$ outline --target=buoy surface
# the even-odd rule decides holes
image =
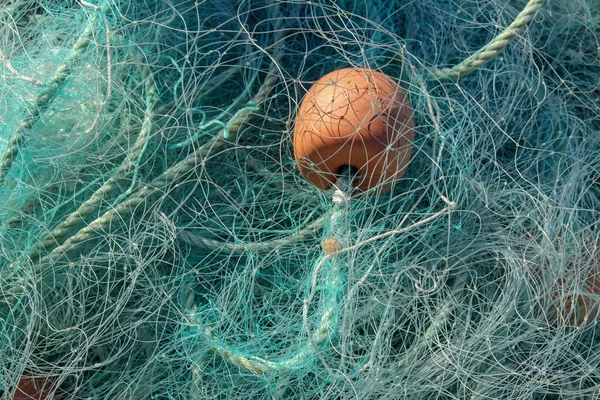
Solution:
[[[352,166],[358,171],[355,186],[364,191],[376,187],[383,191],[388,191],[393,181],[403,176],[410,159],[414,138],[414,125],[411,106],[405,93],[396,82],[382,73],[368,69],[344,68],[327,74],[313,84],[302,101],[297,113],[294,130],[294,155],[298,168],[305,178],[320,189],[328,189],[336,180],[336,175],[344,165]]]

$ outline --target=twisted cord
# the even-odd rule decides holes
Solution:
[[[497,56],[529,23],[540,9],[545,0],[530,0],[525,7],[508,27],[485,46],[459,64],[451,68],[437,69],[433,70],[433,77],[441,80],[457,78],[467,74],[477,69]]]
[[[146,100],[146,109],[140,132],[133,146],[113,176],[112,176],[84,202],[80,205],[78,209],[70,214],[49,233],[42,238],[35,249],[29,254],[33,258],[37,258],[41,251],[59,243],[72,229],[87,217],[93,213],[103,199],[118,187],[119,178],[121,178],[139,164],[139,160],[145,149],[152,131],[152,120],[154,116],[154,109],[158,101],[156,89],[150,72],[148,68],[144,68],[142,73],[145,84]]]
[[[64,254],[90,238],[97,232],[104,230],[115,221],[132,212],[136,207],[144,202],[152,195],[158,192],[169,184],[177,182],[204,162],[207,156],[225,144],[226,137],[235,136],[241,127],[251,116],[256,109],[251,105],[260,105],[267,99],[271,91],[277,82],[279,77],[277,67],[278,61],[282,54],[283,46],[283,40],[278,44],[268,73],[257,93],[247,105],[234,116],[227,126],[183,160],[168,169],[149,183],[143,186],[135,192],[131,193],[129,197],[80,230],[61,245],[55,248],[40,261],[41,266],[59,258]]]
[[[22,144],[26,136],[26,132],[31,129],[38,119],[47,109],[69,76],[73,67],[78,61],[85,51],[90,43],[90,38],[94,32],[94,27],[101,13],[106,11],[109,7],[108,2],[104,2],[98,13],[94,13],[86,27],[78,39],[64,62],[46,84],[46,88],[39,94],[29,108],[28,114],[19,125],[9,142],[5,151],[0,157],[0,184],[3,183]]]
[[[319,353],[319,346],[331,335],[338,313],[340,290],[343,286],[343,280],[341,272],[341,263],[336,254],[345,243],[341,239],[347,229],[345,219],[350,200],[351,185],[350,187],[336,189],[332,197],[333,206],[329,218],[323,232],[323,240],[322,244],[323,254],[317,261],[311,274],[312,289],[309,296],[304,300],[303,313],[304,324],[309,340],[297,351],[280,361],[271,361],[263,357],[242,354],[241,352],[231,349],[229,345],[217,339],[212,333],[212,329],[208,327],[201,321],[195,320],[191,321],[196,325],[196,333],[200,334],[209,344],[211,350],[232,364],[256,374],[280,374],[299,369],[306,365],[316,353],[325,365],[328,365]],[[308,325],[308,308],[315,296],[317,283],[322,274],[320,289],[324,291],[323,302],[324,310],[316,330],[312,332]]]
[[[247,251],[259,251],[268,252],[304,239],[314,234],[314,232],[323,227],[325,220],[325,216],[321,216],[309,224],[284,237],[267,241],[250,243],[234,243],[206,238],[201,235],[195,234],[189,230],[183,229],[178,232],[178,238],[187,243],[195,246],[215,250],[225,250],[233,254],[241,254]]]

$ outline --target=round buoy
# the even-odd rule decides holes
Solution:
[[[294,132],[294,155],[298,168],[305,178],[320,189],[328,189],[336,181],[336,177],[344,166],[354,167],[357,172],[357,178],[353,185],[364,191],[376,187],[383,191],[389,190],[393,181],[402,177],[410,160],[414,137],[414,126],[411,107],[406,95],[397,83],[384,74],[366,69],[346,68],[331,72],[315,82],[306,94],[299,108],[296,118]]]

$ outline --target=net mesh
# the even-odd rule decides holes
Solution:
[[[600,21],[600,2],[549,1],[503,51],[473,72],[445,80],[438,76],[478,51],[512,23],[527,3],[523,1],[418,1],[404,3],[318,0],[98,1],[39,0],[4,2],[0,7],[0,383],[5,399],[36,385],[39,399],[318,399],[572,399],[597,397],[600,383],[597,327],[600,290]],[[415,132],[413,156],[404,176],[386,193],[374,191],[332,202],[332,193],[313,188],[297,171],[291,141],[296,110],[311,83],[332,70],[347,67],[371,68],[398,80],[412,103]]]

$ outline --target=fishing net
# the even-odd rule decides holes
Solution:
[[[39,399],[580,399],[598,396],[600,384],[600,343],[597,332],[600,289],[600,2],[596,1],[444,1],[213,0],[119,1],[37,0],[0,3],[0,389],[7,400],[28,391]],[[295,113],[311,84],[333,70],[350,67],[382,72],[400,84],[411,103],[415,134],[411,159],[404,176],[387,190],[341,193],[315,188],[299,173],[292,148]]]

